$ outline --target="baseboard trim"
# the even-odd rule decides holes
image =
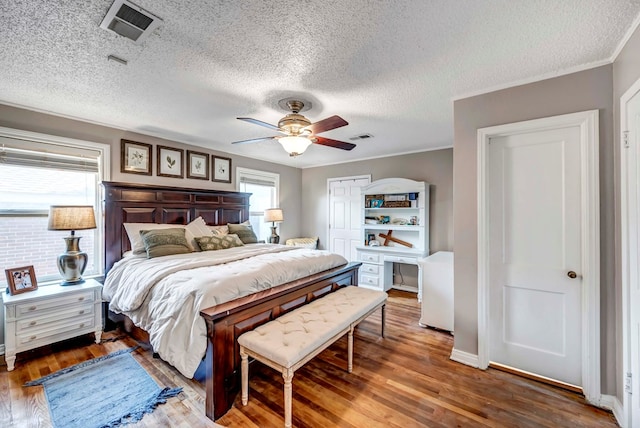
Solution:
[[[599,407],[612,411],[613,414],[619,426],[625,428],[625,423],[624,410],[621,402],[616,396],[603,394],[600,398]]]
[[[450,356],[450,359],[457,362],[476,368],[479,368],[479,362],[478,355],[465,352],[454,348]]]

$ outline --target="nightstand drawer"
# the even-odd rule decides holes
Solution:
[[[43,329],[59,321],[71,318],[79,319],[88,315],[93,315],[94,311],[94,306],[92,302],[88,302],[81,305],[77,305],[43,316],[38,313],[33,313],[28,317],[20,319],[16,324],[16,335],[21,334],[26,331]]]
[[[53,323],[37,331],[29,332],[25,332],[17,335],[17,344],[18,348],[27,344],[49,338],[49,337],[62,334],[69,332],[89,329],[92,330],[95,324],[93,315],[81,318],[73,318]]]
[[[20,317],[61,307],[83,302],[94,302],[94,292],[89,290],[80,292],[44,300],[34,301],[22,303],[16,305],[16,317]]]
[[[379,263],[380,261],[380,254],[367,252],[360,252],[359,255],[359,260],[364,262]]]

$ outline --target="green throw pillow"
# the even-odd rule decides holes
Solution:
[[[140,230],[140,233],[148,259],[151,258],[175,254],[182,254],[192,252],[185,237],[185,228],[170,228],[166,229]]]
[[[247,224],[228,224],[229,230],[229,234],[236,234],[244,244],[258,243],[258,239],[252,229],[251,225]]]
[[[216,235],[212,236],[196,237],[195,239],[199,246],[202,251],[218,250],[231,248],[234,247],[244,246],[243,242],[240,239],[237,235],[233,234],[228,234],[226,235]]]

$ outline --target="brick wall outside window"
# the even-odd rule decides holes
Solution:
[[[71,232],[63,231],[47,231],[48,220],[46,216],[31,217],[23,216],[10,217],[6,216],[0,216],[0,283],[2,287],[6,286],[5,269],[33,265],[37,281],[59,279],[60,275],[57,266],[57,259],[59,255],[65,252],[66,248],[64,237],[69,236]],[[88,255],[88,263],[84,274],[86,275],[96,270],[94,266],[94,242],[95,230],[83,230],[75,232],[77,236],[81,236],[80,249]]]

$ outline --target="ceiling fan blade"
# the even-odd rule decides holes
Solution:
[[[351,150],[357,146],[351,143],[335,140],[317,136],[314,136],[315,141],[313,141],[314,143],[330,147],[337,148],[345,150]]]
[[[336,115],[330,117],[320,121],[314,123],[304,128],[304,129],[309,130],[314,134],[316,134],[338,128],[344,126],[348,125],[348,122]]]
[[[280,129],[276,126],[256,119],[243,117],[238,117],[237,119],[252,123],[261,126],[278,131],[280,131]]]
[[[262,137],[260,138],[256,138],[252,139],[244,140],[233,142],[230,144],[238,144],[253,143],[271,140],[279,138],[277,137]]]

